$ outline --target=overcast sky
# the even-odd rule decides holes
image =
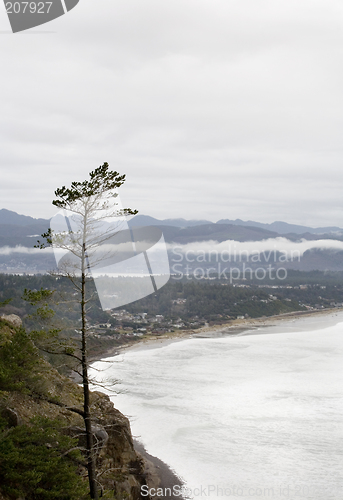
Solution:
[[[250,219],[265,222],[277,220],[316,226],[343,224],[343,2],[339,0],[80,0],[79,4],[65,16],[27,32],[12,34],[4,5],[0,6],[1,81],[0,104],[0,207],[36,217],[51,217],[56,212],[51,203],[55,189],[74,180],[84,180],[90,171],[106,161],[116,170],[127,175],[126,185],[120,189],[123,205],[158,218]]]

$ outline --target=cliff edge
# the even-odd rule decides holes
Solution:
[[[63,376],[43,359],[19,324],[9,317],[0,319],[0,417],[2,424],[0,432],[0,499],[8,499],[17,498],[1,479],[5,466],[4,458],[1,462],[1,440],[8,439],[14,429],[30,429],[35,419],[39,418],[58,426],[60,434],[71,438],[78,444],[74,447],[81,451],[80,455],[82,459],[82,450],[85,437],[83,418],[72,409],[82,408],[82,388],[68,378]],[[103,496],[109,498],[136,500],[141,498],[141,485],[157,486],[158,478],[141,454],[135,451],[129,420],[115,408],[108,397],[100,392],[91,392],[92,427],[93,434],[96,445],[98,482]],[[74,459],[77,474],[86,486],[87,482],[86,471],[81,459]],[[53,440],[51,444],[47,443],[46,448],[54,447]],[[31,498],[28,494],[25,498]]]

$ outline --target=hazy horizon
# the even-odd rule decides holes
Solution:
[[[222,219],[229,219],[235,221],[240,220],[245,223],[250,221],[265,224],[271,224],[279,222],[289,224],[296,225],[314,228],[312,229],[323,227],[332,227],[333,224],[322,225],[316,224],[309,225],[305,224],[299,224],[283,220],[274,219],[269,221],[263,221],[251,218],[252,219],[243,219],[239,217],[235,219],[230,219],[231,218],[224,215],[219,219],[212,219],[208,218],[204,219],[200,218],[188,218],[185,216],[175,217],[171,215],[164,217],[154,216],[150,214],[146,213],[139,213],[135,216],[128,216],[127,219],[130,220],[137,216],[151,217],[160,220],[175,220],[196,221],[206,220],[209,222],[216,223]],[[5,207],[0,207],[0,211],[3,210],[7,210],[21,216],[31,217],[35,219],[41,219],[50,220],[52,216],[46,218],[41,215],[36,216],[26,213],[20,213],[13,209],[9,209]]]

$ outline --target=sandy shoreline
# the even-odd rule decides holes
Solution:
[[[134,440],[134,446],[136,451],[144,458],[146,465],[146,473],[149,486],[155,488],[155,490],[160,487],[163,491],[163,495],[152,495],[152,497],[165,498],[171,499],[176,498],[180,500],[185,500],[183,496],[179,494],[182,490],[183,482],[172,470],[167,464],[158,458],[149,454],[138,440]]]
[[[343,320],[343,308],[331,308],[329,309],[310,311],[297,311],[268,317],[252,318],[241,320],[232,320],[220,325],[204,326],[198,329],[186,330],[182,330],[157,336],[150,336],[123,346],[112,348],[103,354],[100,360],[116,356],[130,350],[138,350],[156,348],[164,346],[170,343],[180,341],[191,338],[203,338],[223,336],[233,336],[253,334],[261,334],[260,329],[267,329],[262,333],[278,333],[285,329],[305,331],[321,328],[335,324]],[[304,320],[303,325],[300,320]],[[327,320],[331,317],[331,321]],[[94,362],[99,360],[94,359]]]

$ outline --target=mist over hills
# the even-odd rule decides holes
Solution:
[[[312,241],[319,239],[328,239],[343,240],[343,229],[336,227],[311,228],[311,227],[289,224],[285,222],[275,222],[268,224],[250,221],[223,219],[215,223],[207,220],[165,219],[160,220],[146,215],[137,215],[128,221],[129,227],[158,226],[162,229],[166,242],[185,244],[200,241],[207,241],[211,240],[221,242],[228,240],[241,241],[259,241],[272,238],[285,237],[291,241],[298,241],[302,239]],[[19,214],[6,209],[0,209],[0,248],[5,246],[14,247],[19,245],[29,248],[33,248],[37,238],[49,228],[50,219],[36,218]]]
[[[270,241],[271,247],[278,237],[298,244],[302,242],[313,242],[312,248],[305,250],[300,263],[291,262],[292,268],[307,270],[315,269],[322,270],[343,270],[343,252],[340,248],[326,248],[334,245],[324,245],[315,241],[328,240],[343,241],[343,229],[335,227],[314,228],[286,223],[280,221],[269,224],[265,224],[253,221],[222,219],[216,223],[206,220],[164,219],[160,220],[150,216],[142,215],[136,215],[128,223],[131,228],[136,228],[146,226],[159,226],[163,232],[165,241],[171,247],[177,245],[187,245],[199,242],[218,242],[219,246],[222,242],[231,241],[244,243]],[[52,253],[42,253],[34,250],[34,246],[42,233],[46,232],[50,225],[50,219],[37,218],[21,215],[9,210],[0,209],[0,272],[44,272],[55,267],[55,262]]]

